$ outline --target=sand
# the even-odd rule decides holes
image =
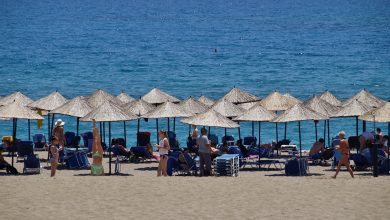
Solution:
[[[281,171],[275,170],[269,171],[263,170],[259,171],[250,169],[241,171],[239,177],[191,177],[177,176],[156,178],[156,171],[157,163],[142,163],[138,164],[122,163],[122,175],[98,177],[89,176],[89,170],[59,170],[55,178],[49,178],[50,170],[43,168],[41,175],[0,176],[0,206],[2,211],[0,219],[6,220],[11,219],[226,219],[328,219],[390,219],[390,176],[371,177],[369,172],[356,172],[356,178],[352,179],[346,171],[341,172],[337,180],[329,178],[335,173],[329,167],[315,166],[310,166],[310,175],[303,177],[285,177]],[[16,166],[21,172],[23,164],[17,162]],[[46,167],[46,162],[41,164]]]

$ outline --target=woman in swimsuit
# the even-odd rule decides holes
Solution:
[[[349,162],[349,146],[347,141],[345,138],[345,132],[341,131],[338,135],[340,139],[340,143],[338,148],[337,148],[341,153],[342,155],[340,160],[339,160],[335,175],[331,178],[336,178],[339,172],[342,165],[346,166],[352,178],[354,178],[353,170],[352,169]]]
[[[97,127],[96,126],[96,122],[94,118],[93,121],[93,136],[92,155],[93,161],[91,167],[91,174],[94,175],[104,175],[104,169],[102,165],[103,157],[103,149],[101,145],[101,142],[99,132]]]
[[[159,149],[160,159],[158,168],[157,172],[157,176],[161,176],[162,175],[167,176],[167,169],[168,153],[170,148],[167,132],[163,130],[160,130],[158,134],[160,138],[160,140],[159,144],[156,144],[155,147],[157,147]]]
[[[59,140],[56,136],[53,136],[51,140],[50,151],[50,152],[52,156],[50,161],[51,165],[51,177],[54,177],[56,173],[57,165],[58,167],[59,151],[63,150],[62,149],[62,146],[60,145]]]

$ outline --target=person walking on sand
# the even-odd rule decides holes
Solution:
[[[99,176],[104,175],[104,169],[102,164],[103,158],[103,151],[104,153],[101,143],[101,141],[98,128],[96,126],[96,122],[94,118],[93,121],[93,139],[92,152],[92,157],[93,161],[91,167],[91,175]]]
[[[202,128],[201,131],[201,136],[197,139],[197,143],[199,155],[200,163],[200,175],[203,176],[207,176],[211,175],[211,147],[210,142],[207,135],[207,130],[206,128]]]
[[[50,152],[52,156],[50,160],[51,166],[51,177],[54,177],[56,173],[57,167],[58,166],[59,152],[60,151],[62,150],[62,146],[60,144],[59,139],[55,136],[54,135],[51,139]]]
[[[345,138],[345,133],[344,131],[340,131],[338,135],[340,139],[340,143],[338,148],[337,148],[341,153],[342,154],[341,158],[338,163],[335,175],[333,176],[332,177],[332,178],[336,178],[339,172],[342,165],[346,166],[346,167],[350,174],[353,179],[354,177],[353,171],[352,169],[349,162],[349,146],[347,141]]]
[[[167,169],[168,153],[170,149],[170,143],[169,145],[168,135],[166,131],[162,130],[160,130],[158,134],[160,138],[160,140],[159,144],[156,144],[155,147],[157,147],[159,149],[160,159],[158,168],[157,172],[157,176],[162,176],[160,175],[167,176]]]
[[[64,133],[64,128],[65,122],[60,119],[58,119],[55,124],[55,126],[52,132],[52,136],[56,136],[58,139],[60,145],[64,147],[66,146],[66,139]]]

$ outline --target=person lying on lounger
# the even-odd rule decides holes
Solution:
[[[121,155],[124,156],[130,156],[131,152],[130,150],[122,145],[121,144],[119,139],[114,139],[113,142],[113,148],[117,148]]]

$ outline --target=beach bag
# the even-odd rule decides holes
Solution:
[[[290,161],[289,159],[285,167],[285,174],[288,176],[299,176],[300,172],[299,171],[299,163],[298,159],[291,159]]]

